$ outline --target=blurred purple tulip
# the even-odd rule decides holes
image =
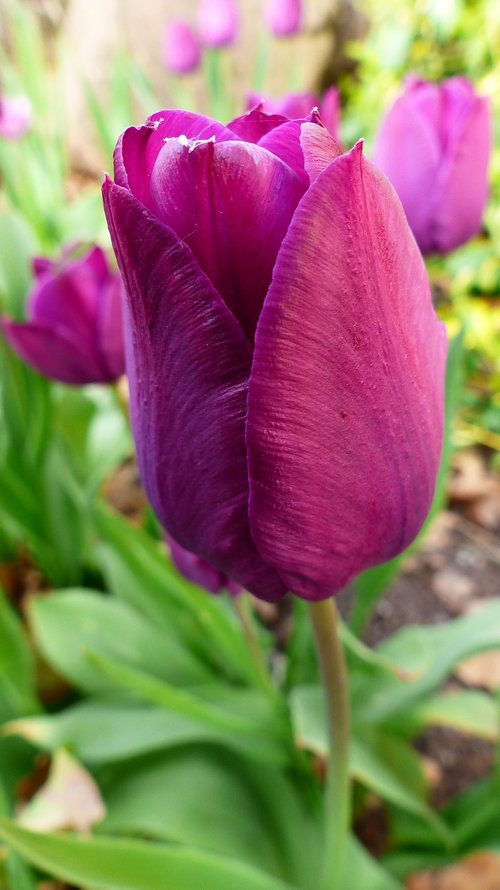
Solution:
[[[199,42],[192,28],[187,22],[180,20],[174,20],[168,24],[165,30],[163,46],[163,59],[166,68],[175,74],[180,75],[191,73],[199,67],[201,60],[201,50]]]
[[[38,257],[34,261],[35,282],[28,300],[28,321],[22,323],[3,318],[2,330],[11,347],[30,365],[47,377],[67,384],[108,383],[115,381],[124,373],[124,354],[122,308],[122,288],[120,276],[110,271],[104,252],[100,247],[95,246],[81,256],[75,255],[75,248],[65,251],[60,262]]]
[[[264,15],[265,22],[268,28],[274,36],[280,38],[294,36],[300,29],[302,21],[302,0],[267,0]]]
[[[202,587],[209,592],[215,594],[221,593],[225,588],[233,597],[238,595],[242,590],[241,586],[214,568],[206,561],[180,546],[170,535],[166,534],[165,538],[170,550],[172,561],[179,572],[188,580]]]
[[[464,77],[453,77],[436,85],[411,76],[407,81],[405,92],[394,104],[385,117],[376,140],[375,162],[388,177],[398,193],[415,237],[423,253],[446,253],[465,243],[479,231],[488,193],[487,174],[492,139],[489,100],[475,95],[472,84]]]
[[[338,90],[333,86],[326,90],[321,100],[315,93],[310,92],[286,94],[282,99],[275,99],[255,93],[251,93],[248,98],[247,109],[250,110],[261,104],[263,110],[268,113],[281,115],[289,119],[305,118],[317,106],[323,124],[334,138],[338,139],[339,131],[340,105]]]
[[[394,190],[377,168],[363,157],[361,143],[345,155],[316,117],[294,121],[256,109],[226,126],[193,113],[166,110],[153,115],[146,126],[125,131],[115,150],[115,181],[105,180],[103,192],[108,225],[127,292],[126,329],[132,422],[143,484],[161,521],[178,543],[262,599],[277,600],[289,589],[306,599],[322,599],[336,592],[361,570],[394,557],[408,546],[421,527],[432,501],[441,448],[446,336],[433,310],[425,267]]]
[[[198,14],[198,25],[201,43],[208,48],[217,49],[232,45],[236,39],[239,25],[239,16],[236,0],[200,0]]]
[[[28,130],[31,124],[31,106],[29,100],[25,97],[18,97],[12,98],[0,97],[0,138],[11,140],[16,140],[22,137]]]

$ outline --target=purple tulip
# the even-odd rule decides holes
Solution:
[[[189,24],[181,20],[175,20],[168,24],[165,31],[163,47],[163,56],[165,67],[175,74],[181,75],[193,72],[199,67],[201,59],[201,51],[199,42]]]
[[[210,593],[220,594],[225,588],[233,597],[239,595],[242,590],[241,586],[214,568],[203,559],[181,547],[170,535],[166,534],[165,538],[170,550],[172,561],[179,572],[188,580],[202,587]]]
[[[264,16],[266,25],[273,35],[278,38],[294,36],[300,30],[302,18],[302,4],[301,0],[267,0]]]
[[[217,49],[234,44],[239,26],[239,18],[236,0],[200,0],[198,15],[198,26],[202,45],[208,48]]]
[[[0,138],[11,140],[16,140],[22,137],[29,129],[31,122],[31,106],[29,100],[25,97],[18,97],[12,98],[0,97]]]
[[[289,93],[279,100],[253,93],[249,94],[247,105],[248,110],[260,106],[267,113],[281,115],[289,119],[306,118],[314,108],[318,107],[321,121],[334,138],[338,139],[339,133],[339,125],[340,107],[338,90],[332,86],[326,90],[322,98],[311,92],[297,93]]]
[[[5,319],[1,320],[3,332],[11,347],[29,364],[45,376],[68,384],[107,383],[115,381],[124,373],[124,353],[122,311],[122,289],[120,276],[109,269],[104,252],[100,247],[95,246],[81,256],[75,255],[75,248],[65,251],[60,261],[55,262],[46,258],[36,258],[34,262],[35,282],[28,300],[28,321],[20,323]]]
[[[454,77],[435,85],[411,76],[407,81],[405,92],[394,104],[383,121],[376,143],[375,162],[388,177],[398,193],[417,242],[424,253],[446,253],[465,243],[479,231],[488,193],[487,174],[492,139],[489,101],[485,98],[476,96],[470,82],[462,77]]]
[[[108,224],[127,293],[126,330],[132,422],[142,480],[155,511],[173,539],[262,599],[277,600],[288,590],[306,599],[322,599],[336,592],[360,571],[395,556],[407,547],[421,527],[432,500],[441,448],[446,337],[433,309],[424,263],[393,189],[377,168],[363,157],[361,143],[345,155],[317,119],[291,121],[256,109],[226,126],[196,114],[179,111],[157,112],[144,127],[126,129],[115,150],[115,181],[105,178],[103,193]]]

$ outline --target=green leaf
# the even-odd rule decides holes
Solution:
[[[2,309],[6,314],[17,320],[23,320],[25,299],[32,278],[31,269],[31,260],[35,252],[35,245],[33,237],[22,216],[15,214],[4,214],[0,215],[0,294]]]
[[[8,856],[6,862],[6,871],[12,890],[37,890],[37,882],[33,874],[31,869],[15,851],[11,851]]]
[[[35,688],[34,663],[31,651],[19,620],[10,606],[4,593],[0,590],[0,718],[5,719],[22,714],[36,712],[39,708]]]
[[[131,607],[115,598],[86,590],[70,589],[32,599],[29,609],[29,618],[37,642],[46,659],[58,672],[85,691],[102,692],[114,687],[89,660],[86,653],[90,650],[101,656],[116,659],[174,684],[189,684],[206,681],[209,675],[199,661],[185,648],[171,629],[159,628],[145,619]]]
[[[477,690],[462,690],[456,692],[439,695],[426,700],[408,715],[410,720],[415,720],[421,728],[433,725],[446,726],[496,744],[500,741],[500,714],[499,705],[492,696],[485,692]]]
[[[365,729],[362,736],[359,727],[355,728],[351,741],[350,760],[350,772],[352,777],[390,803],[420,817],[432,825],[446,843],[450,840],[448,829],[427,804],[423,798],[425,787],[417,757],[405,743],[387,734]],[[323,695],[321,687],[295,687],[290,697],[290,706],[297,745],[326,758],[328,753],[328,739]]]
[[[402,670],[408,673],[410,682],[401,682],[397,687],[392,683],[386,686],[380,685],[371,701],[366,701],[363,716],[363,721],[377,723],[387,720],[425,698],[438,688],[460,662],[473,655],[500,646],[500,602],[494,601],[475,612],[442,624],[431,626],[410,626],[394,634],[378,647],[378,651],[400,666]]]
[[[169,561],[164,550],[144,532],[130,525],[123,518],[104,509],[97,509],[95,518],[102,540],[97,551],[98,558],[111,590],[119,597],[129,603],[159,626],[182,637],[191,651],[198,653],[218,674],[222,671],[231,678],[255,683],[258,679],[258,673],[234,614],[228,611],[225,597],[214,597],[182,578]]]
[[[454,419],[463,387],[463,331],[448,343],[449,345],[446,374],[445,413],[443,447],[439,472],[432,506],[422,529],[417,538],[405,552],[388,562],[368,570],[360,575],[354,584],[355,592],[352,611],[349,622],[351,629],[360,637],[377,603],[389,585],[399,572],[403,563],[410,553],[417,549],[433,520],[442,507],[445,494],[445,486],[453,450],[452,436]]]
[[[283,762],[287,760],[287,739],[283,732],[287,729],[275,717],[274,713],[264,713],[264,718],[255,712],[251,715],[239,713],[242,705],[245,711],[246,691],[208,687],[209,701],[204,698],[205,687],[189,692],[169,684],[141,671],[118,662],[89,652],[88,657],[92,664],[122,692],[129,692],[145,702],[157,705],[176,715],[182,715],[220,732],[228,745],[249,748],[255,757]],[[268,706],[268,700],[264,698],[263,703]]]
[[[106,803],[107,816],[98,828],[100,834],[131,834],[184,843],[233,857],[282,877],[287,876],[287,865],[275,837],[277,830],[270,818],[267,802],[270,793],[280,794],[285,783],[280,773],[259,765],[258,770],[262,772],[260,786],[252,781],[255,768],[247,768],[245,762],[226,751],[213,747],[188,746],[122,765],[118,768],[107,768],[100,783]],[[288,801],[284,796],[283,808]]]
[[[291,886],[260,871],[230,859],[185,847],[181,848],[128,840],[94,839],[80,839],[72,837],[40,835],[21,829],[11,822],[0,819],[0,836],[11,846],[36,866],[59,879],[75,884],[82,884],[89,890],[172,890],[237,890],[292,890]]]
[[[348,864],[347,875],[344,880],[342,890],[353,890],[357,888],[361,890],[403,890],[402,885],[385,870],[382,865],[372,858],[356,838],[350,838],[348,852]]]

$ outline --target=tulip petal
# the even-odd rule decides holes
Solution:
[[[117,184],[129,188],[138,199],[149,206],[149,178],[159,153],[163,147],[166,138],[185,136],[186,139],[203,140],[214,138],[218,141],[237,140],[238,136],[225,126],[205,116],[190,112],[178,110],[164,110],[156,113],[149,118],[145,126],[128,128],[119,139],[114,154],[114,175]]]
[[[492,141],[489,103],[487,99],[469,96],[460,115],[455,108],[450,127],[454,125],[450,137],[450,146],[441,166],[436,182],[432,232],[432,249],[446,253],[466,242],[479,231],[488,193],[488,179],[487,174]],[[443,91],[452,84],[453,80],[443,86]]]
[[[131,396],[131,414],[143,485],[163,525],[180,545],[199,556],[264,599],[279,599],[286,590],[277,573],[262,561],[251,538],[248,516],[248,484],[244,427],[251,348],[240,327],[194,259],[188,247],[169,228],[150,214],[129,192],[106,180],[103,187],[104,203],[112,240],[127,292],[127,358]]]
[[[266,149],[285,162],[299,177],[308,188],[310,179],[305,167],[305,162],[303,150],[301,143],[301,128],[305,123],[320,130],[324,129],[317,113],[313,111],[308,119],[292,120],[275,128],[264,136],[259,143],[259,147]]]
[[[228,124],[228,128],[238,137],[248,143],[259,143],[262,138],[268,133],[277,127],[287,122],[288,118],[280,114],[271,114],[264,111],[261,104],[243,115],[233,120]]]
[[[424,264],[405,221],[401,205],[386,179],[363,157],[360,145],[331,163],[301,201],[278,256],[272,282],[257,327],[249,394],[247,432],[250,485],[250,519],[253,537],[263,558],[274,565],[293,591],[304,598],[320,599],[335,593],[360,571],[400,553],[418,533],[432,500],[441,447],[444,366],[446,350],[444,329],[434,314]]]
[[[306,122],[301,125],[300,132],[300,143],[303,156],[305,169],[312,184],[317,178],[342,152],[336,140],[332,137],[328,130],[323,127],[313,123]]]
[[[438,90],[432,92],[420,90],[418,94],[418,104],[406,102],[404,96],[397,100],[386,116],[376,141],[374,156],[375,163],[388,177],[399,196],[404,207],[409,224],[422,251],[427,252],[434,250],[431,229],[432,225],[433,203],[426,197],[434,194],[442,153],[435,123],[440,107]],[[420,107],[425,102],[425,114]],[[427,198],[422,200],[422,194]]]
[[[35,322],[17,323],[3,318],[2,330],[11,347],[22,357],[24,361],[46,377],[71,385],[84,385],[90,383],[109,383],[109,374],[96,350],[91,351],[66,329],[57,328],[52,325]]]
[[[248,339],[252,341],[259,313],[270,283],[275,259],[297,204],[306,186],[288,166],[269,152],[257,146],[240,142],[200,142],[191,143],[173,139],[166,142],[155,165],[150,181],[151,207],[155,214],[188,244],[198,262],[241,325]]]

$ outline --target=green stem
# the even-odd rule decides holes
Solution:
[[[347,838],[350,820],[349,746],[350,738],[350,715],[347,673],[343,650],[339,635],[339,620],[336,606],[332,598],[318,602],[308,604],[314,634],[325,698],[329,737],[329,755],[325,805],[325,837],[322,873],[318,890],[341,890],[343,883]]]
[[[248,594],[241,593],[232,599],[233,604],[241,624],[248,648],[257,671],[257,674],[263,688],[274,695],[277,693],[263,656],[262,651],[256,631],[252,611]]]

